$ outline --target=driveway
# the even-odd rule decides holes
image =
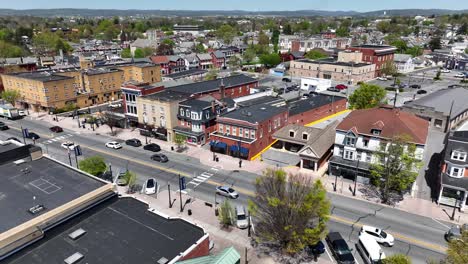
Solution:
[[[282,167],[291,166],[295,166],[299,164],[301,159],[297,153],[292,153],[286,150],[279,150],[274,148],[270,148],[262,154],[263,163],[264,162],[275,166]]]

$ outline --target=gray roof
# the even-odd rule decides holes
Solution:
[[[197,54],[197,56],[199,59],[200,60],[211,60],[212,58],[210,54],[206,53],[200,53],[202,54]]]
[[[218,50],[212,53],[214,54],[216,58],[225,58],[225,54],[221,51]]]
[[[452,119],[465,112],[468,111],[468,105],[467,101],[468,95],[468,90],[464,88],[459,87],[457,88],[449,88],[436,91],[414,101],[407,104],[403,107],[416,109],[421,108],[433,108],[435,111],[442,112],[447,116],[449,115],[452,103],[453,101],[453,106],[452,110],[451,119]]]
[[[164,101],[168,102],[175,101],[181,101],[185,100],[189,98],[188,94],[176,91],[173,91],[169,89],[165,89],[165,90],[148,95],[144,96],[142,96],[142,98],[152,100]]]
[[[218,90],[220,87],[223,81],[225,88],[233,87],[245,84],[250,83],[256,82],[257,80],[248,76],[240,74],[241,75],[236,75],[214,80],[198,82],[193,83],[184,85],[176,86],[167,88],[173,91],[177,91],[186,93],[191,94],[197,94],[206,93]]]
[[[157,47],[158,42],[157,40],[143,39],[137,39],[130,45],[133,47],[137,47],[141,48],[148,47]]]
[[[312,94],[312,95],[307,98],[308,99],[303,99],[292,102],[289,103],[289,113],[290,117],[294,116],[295,115],[300,114],[319,107],[336,102],[340,100],[346,100],[346,98],[344,97],[331,95],[321,94]]]
[[[8,75],[15,76],[21,78],[33,80],[44,82],[54,81],[70,79],[73,79],[73,77],[65,76],[47,72],[43,71],[37,71],[33,72],[29,72],[13,73]]]
[[[412,56],[407,54],[394,54],[394,61],[397,62],[406,62],[412,58]]]
[[[262,122],[271,118],[272,117],[284,112],[287,112],[287,107],[283,105],[265,103],[263,104],[257,104],[246,107],[242,107],[230,112],[220,116],[217,122],[223,123],[223,121],[228,121],[225,119],[231,119],[244,121],[248,122],[252,124],[256,124]]]
[[[191,76],[196,75],[201,75],[207,73],[207,70],[200,69],[194,68],[195,69],[191,69],[184,71],[178,72],[166,75],[164,77],[168,78],[177,79]]]

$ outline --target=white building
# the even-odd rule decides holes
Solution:
[[[399,73],[406,73],[414,71],[415,65],[413,62],[412,56],[407,54],[394,54],[394,62],[396,66]]]

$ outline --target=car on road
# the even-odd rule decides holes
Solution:
[[[236,206],[236,226],[241,229],[244,229],[248,227],[248,221],[245,209],[244,207],[239,205],[240,206]]]
[[[330,87],[326,89],[328,90],[326,91],[336,92],[340,92],[340,89],[334,87]]]
[[[349,87],[343,84],[339,84],[335,86],[335,88],[340,90],[344,90],[348,88]]]
[[[466,74],[464,73],[456,73],[458,74],[454,75],[454,77],[459,78],[465,78],[466,76]]]
[[[61,144],[62,149],[63,148],[71,150],[74,150],[76,146],[73,142],[68,141]]]
[[[442,73],[450,73],[451,71],[447,69],[444,68],[439,71]]]
[[[394,245],[394,237],[390,234],[387,233],[381,229],[374,227],[365,225],[360,229],[360,234],[367,234],[371,236],[373,238],[379,243],[384,245],[388,247],[390,247]]]
[[[142,148],[145,150],[148,150],[154,152],[159,152],[161,149],[159,145],[154,143],[151,143],[146,145]]]
[[[326,241],[333,255],[339,264],[352,264],[356,263],[353,255],[351,250],[348,245],[339,232],[330,232],[326,237]]]
[[[131,139],[129,139],[125,141],[125,144],[128,145],[135,147],[139,147],[143,145],[142,144],[140,140],[135,138]]]
[[[285,78],[287,77],[281,79],[283,80],[281,81],[286,82],[291,82],[293,81],[289,78]]]
[[[378,243],[369,235],[365,233],[361,234],[360,234],[356,248],[359,253],[361,256],[364,263],[369,264],[378,264],[382,263],[382,260],[386,258],[386,256],[384,252]]]
[[[9,128],[5,123],[1,122],[0,123],[0,130],[8,130]]]
[[[145,194],[149,195],[157,193],[156,192],[157,183],[156,180],[154,178],[150,178],[148,179],[147,179],[144,186],[145,186]]]
[[[427,91],[425,90],[419,90],[418,89],[417,94],[427,94]]]
[[[49,130],[55,133],[59,133],[64,131],[63,130],[60,126],[53,126],[49,128]]]
[[[163,154],[155,154],[151,156],[152,161],[153,160],[156,161],[163,163],[167,162],[169,161],[167,156]]]
[[[113,141],[109,142],[108,141],[105,145],[107,148],[118,149],[122,148],[122,146],[119,142]]]
[[[234,199],[237,199],[239,196],[239,194],[232,188],[228,186],[217,186],[216,189],[216,193],[220,195]]]
[[[451,84],[453,85],[448,85],[448,88],[452,88],[463,87],[461,85],[457,84]]]
[[[126,186],[128,184],[128,180],[127,173],[125,172],[120,172],[117,177],[116,182],[117,185],[120,186]]]
[[[306,252],[311,255],[316,256],[323,254],[326,250],[325,251],[325,246],[322,241],[319,241],[318,243],[314,245],[310,245],[305,248]]]
[[[388,79],[385,77],[378,77],[377,80],[383,81],[387,81]]]
[[[22,143],[18,138],[14,137],[10,137],[6,139],[8,140],[12,140],[16,141],[20,143]]]
[[[40,138],[41,137],[37,134],[33,132],[29,132],[27,136],[25,137],[29,139],[34,139],[36,140]]]
[[[421,85],[417,84],[412,84],[410,87],[410,88],[419,89],[421,88]]]
[[[444,237],[447,241],[451,241],[457,239],[461,239],[462,232],[468,232],[468,224],[464,224],[461,226],[457,226],[459,225],[453,226],[445,233]]]

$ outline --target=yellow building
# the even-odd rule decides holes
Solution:
[[[150,63],[135,63],[137,64],[132,64],[119,66],[119,69],[122,69],[124,72],[125,80],[128,81],[132,80],[137,82],[144,83],[153,83],[161,81],[161,72],[160,67],[154,64]]]

